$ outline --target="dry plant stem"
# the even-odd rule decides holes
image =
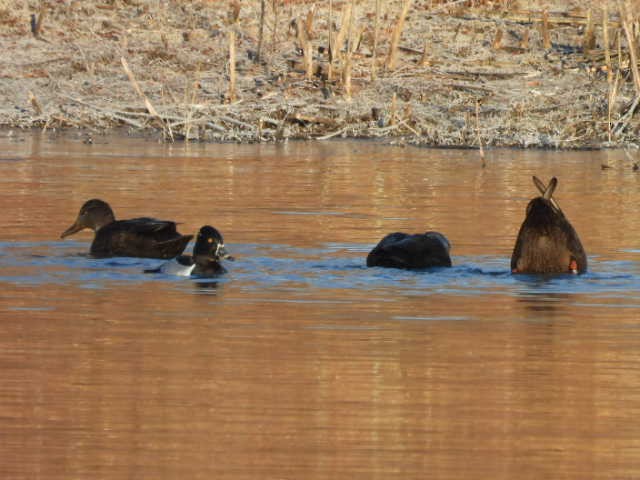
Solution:
[[[381,0],[376,0],[375,5],[375,18],[372,51],[371,76],[371,80],[374,81],[377,75],[377,48],[379,33],[380,18],[381,8]]]
[[[345,35],[347,34],[350,18],[352,13],[351,10],[351,3],[346,3],[343,7],[341,18],[340,28],[333,43],[334,50],[332,53],[333,57],[339,61],[340,61],[342,56],[341,52],[344,41]]]
[[[499,28],[498,28],[492,44],[492,48],[495,50],[498,50],[502,48],[503,30]]]
[[[333,0],[329,0],[328,15],[328,56],[329,60],[328,65],[327,79],[330,83],[333,79],[333,46],[332,42],[333,24]]]
[[[390,110],[389,126],[392,126],[396,124],[397,108],[397,94],[393,92]]]
[[[529,49],[529,37],[530,33],[528,29],[524,31],[521,42],[520,43],[520,48],[527,50]]]
[[[257,50],[255,58],[255,62],[258,63],[261,61],[262,47],[263,43],[264,31],[265,16],[266,4],[266,0],[261,0],[260,7],[260,17],[259,32],[259,36]]]
[[[43,111],[43,110],[37,98],[33,92],[29,91],[28,93],[30,102],[32,105],[37,114],[38,115],[42,115]]]
[[[636,93],[640,96],[640,73],[638,70],[637,48],[633,30],[633,23],[629,16],[629,11],[626,1],[618,0],[619,4],[620,17],[627,40],[631,67]]]
[[[37,18],[35,14],[32,14],[31,19],[31,30],[34,37],[39,38],[41,31],[43,22],[46,12],[46,2],[42,2],[37,16]]]
[[[612,114],[615,103],[617,96],[617,91],[619,83],[620,74],[620,70],[616,71],[615,81],[608,81],[608,87],[609,91],[608,100],[608,141],[611,142],[612,140]]]
[[[194,122],[193,121],[194,106],[195,104],[198,86],[199,81],[196,77],[191,83],[191,87],[192,91],[189,99],[187,99],[189,84],[185,90],[185,100],[189,100],[189,103],[186,117],[184,121],[184,132],[185,142],[188,143],[190,138],[191,129]]]
[[[229,53],[229,81],[228,98],[230,103],[235,102],[237,98],[236,91],[236,34],[235,30],[232,25],[228,30]]]
[[[424,67],[429,65],[428,46],[428,41],[426,38],[424,41],[423,53],[419,62],[419,66]]]
[[[546,9],[543,11],[542,22],[543,48],[547,50],[551,48],[551,43],[549,31],[548,10]]]
[[[132,71],[131,71],[125,58],[121,56],[121,63],[129,79],[129,80],[137,94],[143,99],[146,108],[149,113],[154,117],[155,117],[162,127],[163,135],[169,137],[172,142],[174,141],[173,135],[171,129],[167,129],[165,123],[146,95],[142,91]]]
[[[314,3],[308,12],[305,21],[305,27],[308,38],[310,39],[312,38],[313,22],[314,19],[316,7]]]
[[[405,20],[412,2],[411,0],[405,0],[392,35],[391,44],[386,62],[386,69],[390,71],[394,70],[397,62],[398,48],[402,31],[404,27]]]
[[[605,61],[607,69],[607,75],[608,83],[611,84],[613,77],[613,72],[612,67],[610,50],[609,27],[609,1],[605,0],[603,7],[603,23],[602,27],[603,31],[603,40],[605,52]]]
[[[476,133],[477,139],[479,146],[479,151],[481,162],[482,168],[485,168],[486,164],[484,151],[481,137],[480,132],[479,107],[479,103],[476,99],[475,111],[476,121]]]
[[[309,22],[304,22],[300,19],[297,19],[295,23],[297,38],[304,56],[305,73],[305,77],[307,80],[311,80],[313,75],[313,67],[312,44],[310,40],[310,33],[308,29]]]
[[[613,133],[615,136],[619,136],[626,128],[630,122],[636,110],[640,104],[640,94],[638,94],[630,107],[625,114],[617,123]]]
[[[618,63],[618,71],[622,71],[622,55],[621,36],[621,32],[618,30],[616,38],[616,44]]]
[[[272,0],[272,8],[274,15],[274,20],[272,32],[271,50],[272,54],[275,53],[276,47],[276,33],[278,28],[279,12],[278,4],[279,0]]]
[[[596,40],[595,38],[594,27],[592,19],[592,10],[590,7],[587,14],[587,23],[585,29],[583,41],[583,49],[586,51],[595,49],[595,44]]]
[[[336,136],[341,135],[346,131],[348,127],[344,127],[336,131],[326,135],[318,137],[315,138],[318,140],[327,140]]]
[[[345,58],[342,73],[342,79],[344,88],[345,98],[350,101],[352,97],[352,85],[351,80],[352,60],[352,56],[350,52],[348,52]]]
[[[145,128],[144,124],[128,118],[127,115],[146,117],[150,117],[149,113],[135,112],[128,112],[108,109],[97,106],[76,98],[61,94],[59,95],[74,102],[88,107],[100,112],[109,117],[137,128],[141,130]]]
[[[355,14],[355,0],[351,0],[349,21],[348,34],[348,46],[343,71],[343,82],[345,93],[347,100],[351,100],[352,92],[351,78],[352,66],[352,57],[355,45],[353,39],[354,21],[353,21]]]

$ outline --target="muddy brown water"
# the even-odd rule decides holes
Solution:
[[[480,169],[477,152],[399,148],[361,142],[295,143],[284,145],[163,145],[140,139],[99,137],[89,146],[78,139],[4,132],[0,141],[0,479],[130,478],[188,479],[631,478],[640,477],[640,178],[622,152],[552,152],[488,151],[488,168]],[[193,232],[207,222],[219,228],[236,260],[225,277],[207,281],[141,273],[160,262],[146,259],[94,259],[86,257],[91,235],[83,232],[63,241],[57,237],[74,219],[82,202],[94,196],[108,200],[119,218],[147,215],[178,220],[182,231]],[[509,258],[528,199],[535,193],[531,175],[560,177],[556,197],[578,232],[589,255],[590,272],[580,277],[515,277],[509,274]],[[431,230],[444,232],[453,243],[453,268],[429,273],[364,268],[365,253],[387,232]]]

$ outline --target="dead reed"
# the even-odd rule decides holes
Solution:
[[[638,72],[638,17],[630,0],[565,11],[529,7],[517,2],[376,0],[348,0],[320,2],[308,0],[245,0],[240,3],[202,2],[199,11],[150,7],[151,1],[94,4],[89,0],[85,5],[37,2],[31,32],[23,19],[0,16],[0,22],[13,36],[8,40],[37,57],[6,60],[0,84],[0,99],[5,106],[20,97],[24,108],[0,110],[0,120],[61,126],[89,124],[158,130],[169,141],[175,138],[234,141],[280,141],[289,138],[333,138],[346,135],[369,137],[407,136],[413,142],[437,145],[477,146],[484,158],[484,145],[577,147],[637,141],[640,130],[640,76]],[[285,35],[284,25],[295,25],[295,35]],[[460,125],[472,125],[475,101],[476,126],[461,130]],[[37,79],[56,86],[50,93]],[[28,37],[32,44],[19,44],[20,35]],[[91,23],[91,14],[100,16],[100,24]],[[107,94],[100,85],[114,85]],[[37,10],[46,3],[48,11]]]
[[[403,29],[404,29],[405,20],[412,2],[412,0],[404,0],[403,5],[392,34],[390,46],[385,66],[388,71],[391,71],[395,69],[398,55],[398,48]]]
[[[237,100],[236,77],[236,28],[240,15],[240,3],[234,0],[231,4],[228,16],[228,37],[229,59],[228,58],[229,72],[228,100],[231,104]]]

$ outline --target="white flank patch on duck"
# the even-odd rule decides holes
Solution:
[[[166,274],[180,276],[190,276],[195,267],[195,263],[188,265],[181,264],[177,259],[173,259],[164,263],[160,268],[160,272]]]

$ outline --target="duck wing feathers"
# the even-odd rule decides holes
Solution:
[[[189,235],[182,235],[177,231],[175,222],[159,220],[151,218],[142,217],[133,219],[115,221],[98,230],[91,247],[90,254],[99,257],[122,256],[169,259],[181,254],[193,236]]]

